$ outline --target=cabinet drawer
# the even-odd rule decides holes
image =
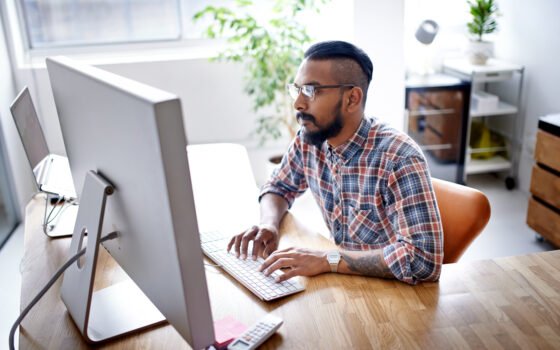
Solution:
[[[537,197],[550,204],[556,207],[556,208],[560,208],[560,177],[557,176],[548,171],[545,170],[536,165],[533,167],[531,179],[530,192]]]
[[[535,157],[538,162],[558,171],[560,171],[560,138],[547,132],[541,130],[537,130],[537,141],[535,151]]]
[[[491,82],[502,81],[510,79],[513,77],[513,71],[496,71],[492,72],[475,72],[473,78],[475,80],[478,82]]]
[[[560,247],[560,214],[538,202],[534,198],[530,198],[529,200],[527,216],[527,224],[532,228],[557,247]]]

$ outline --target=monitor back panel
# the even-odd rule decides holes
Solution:
[[[186,141],[180,102],[176,96],[96,68],[79,64],[62,57],[47,59],[47,67],[76,189],[81,190],[86,172],[92,170],[98,172],[115,187],[115,193],[108,198],[103,233],[118,231],[119,237],[104,244],[110,253],[177,330],[195,348],[207,346],[214,341],[213,326],[188,165],[185,149]]]
[[[28,88],[24,87],[10,106],[11,112],[22,142],[25,151],[32,169],[34,169],[50,154],[46,141]]]

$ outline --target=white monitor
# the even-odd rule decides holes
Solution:
[[[118,231],[118,238],[102,243],[111,255],[178,332],[196,349],[211,345],[215,338],[192,189],[186,150],[186,138],[179,98],[169,93],[64,57],[47,58],[47,67],[66,149],[75,185],[82,205],[81,193],[87,171],[95,171],[115,187],[115,193],[107,198],[103,234]]]
[[[20,135],[23,146],[32,170],[34,169],[50,154],[48,146],[33,103],[29,89],[24,87],[13,102],[10,107],[15,124]]]

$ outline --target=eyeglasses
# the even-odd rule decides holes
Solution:
[[[317,90],[329,88],[339,88],[348,87],[352,88],[356,86],[352,84],[323,85],[305,85],[299,86],[293,83],[287,85],[287,89],[290,96],[295,100],[297,99],[300,93],[301,93],[312,101],[314,100],[315,96]]]

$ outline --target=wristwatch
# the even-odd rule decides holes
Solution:
[[[335,274],[338,270],[338,266],[341,258],[341,256],[338,250],[335,250],[327,252],[327,260],[329,263],[331,270],[331,272],[335,272]]]

